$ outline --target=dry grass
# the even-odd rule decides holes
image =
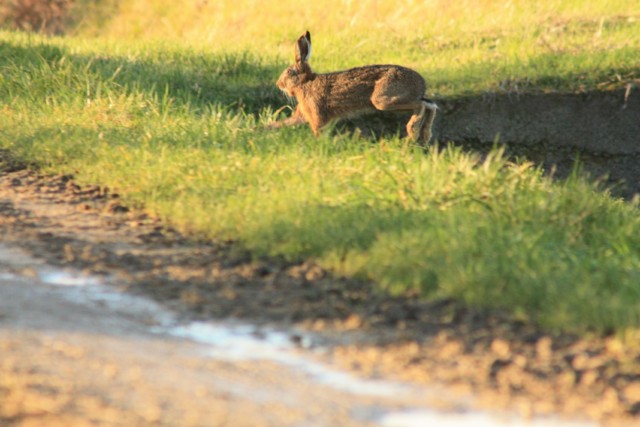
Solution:
[[[324,72],[371,63],[398,63],[416,68],[428,79],[432,97],[448,96],[491,90],[555,89],[576,90],[598,86],[620,86],[639,78],[640,60],[640,8],[634,0],[513,0],[507,1],[467,0],[452,2],[445,0],[417,1],[366,0],[362,1],[334,0],[319,2],[299,2],[291,0],[251,0],[217,1],[195,0],[176,2],[165,0],[131,0],[120,4],[117,10],[100,25],[89,26],[93,21],[87,18],[77,32],[120,39],[153,40],[216,52],[249,51],[253,54],[288,61],[292,59],[293,40],[306,29],[312,32],[314,44],[312,63],[318,71]],[[103,0],[104,7],[113,7],[111,0]]]
[[[610,17],[629,16],[639,17],[640,9],[630,0],[552,0],[542,1],[520,0],[502,1],[480,0],[465,0],[453,2],[446,0],[419,1],[411,0],[392,1],[368,0],[359,1],[345,0],[329,0],[321,2],[302,2],[291,0],[254,0],[218,1],[194,0],[179,2],[167,0],[132,0],[121,3],[118,13],[103,31],[113,37],[123,37],[175,39],[208,44],[218,47],[227,45],[269,49],[268,44],[278,41],[288,48],[292,37],[308,29],[327,38],[352,39],[354,46],[389,37],[408,40],[419,38],[437,39],[443,42],[478,36],[530,32],[546,26],[552,32],[557,25],[573,21],[592,21],[606,23]]]

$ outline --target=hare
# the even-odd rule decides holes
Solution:
[[[428,143],[431,138],[431,130],[437,108],[436,104],[424,97],[426,88],[425,80],[418,72],[402,66],[394,65],[369,65],[332,73],[318,74],[313,72],[308,62],[311,54],[311,37],[308,30],[297,41],[295,49],[295,63],[283,71],[276,84],[287,96],[296,98],[298,105],[292,116],[287,119],[274,123],[271,127],[278,127],[308,123],[316,136],[322,128],[335,119],[347,118],[377,110],[386,111],[413,111],[412,115],[406,126],[409,138],[420,143]]]

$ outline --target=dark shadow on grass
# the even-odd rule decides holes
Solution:
[[[63,63],[72,63],[73,72],[82,77],[88,72],[92,79],[88,84],[92,85],[105,84],[115,88],[117,92],[126,94],[138,91],[160,99],[170,99],[175,106],[187,106],[194,110],[204,110],[212,104],[252,114],[256,114],[266,107],[277,108],[284,103],[274,83],[277,76],[284,66],[255,56],[249,53],[204,55],[190,52],[180,52],[168,50],[144,58],[140,52],[132,53],[131,57],[112,55],[79,55],[66,48],[34,41],[27,47],[0,40],[0,68],[7,66],[24,68],[25,74],[46,64],[53,67]]]

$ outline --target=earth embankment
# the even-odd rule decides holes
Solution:
[[[613,185],[615,193],[629,198],[640,191],[640,89],[630,84],[625,88],[613,91],[596,91],[580,93],[518,93],[492,94],[439,101],[441,111],[434,125],[436,138],[440,141],[454,141],[482,151],[498,142],[505,144],[510,155],[523,157],[536,163],[560,177],[566,177],[573,169],[578,159],[583,168],[595,178],[607,178],[607,185]]]

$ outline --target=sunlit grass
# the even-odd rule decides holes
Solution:
[[[80,181],[116,188],[128,202],[199,238],[232,239],[258,256],[314,259],[336,273],[369,279],[386,292],[418,291],[426,298],[456,298],[471,305],[508,311],[516,318],[535,321],[551,330],[608,332],[637,328],[640,321],[640,217],[637,204],[619,201],[577,174],[566,181],[553,182],[532,164],[508,162],[497,148],[486,158],[445,145],[424,150],[392,137],[373,141],[338,132],[315,138],[306,127],[268,131],[262,127],[284,101],[272,83],[292,57],[292,40],[307,27],[313,32],[315,68],[322,72],[372,62],[399,62],[416,68],[429,80],[431,93],[448,97],[504,90],[594,90],[632,83],[640,71],[640,33],[633,3],[621,1],[573,1],[521,2],[360,2],[338,1],[300,6],[292,2],[220,2],[168,3],[133,1],[120,3],[120,13],[102,23],[98,38],[46,38],[0,31],[0,146],[21,159],[39,164],[44,170],[75,174]]]
[[[567,0],[457,1],[363,1],[333,0],[312,4],[281,0],[218,2],[191,1],[177,3],[164,0],[135,0],[120,3],[118,12],[96,32],[101,36],[155,40],[172,40],[213,51],[248,50],[260,55],[275,56],[288,63],[293,57],[293,41],[305,30],[311,30],[314,46],[312,62],[318,71],[325,72],[371,63],[398,63],[418,69],[430,82],[429,91],[436,96],[448,96],[498,90],[586,90],[598,85],[605,88],[621,86],[640,77],[637,71],[640,66],[640,7],[632,0]],[[79,33],[96,33],[95,28],[78,28]]]

